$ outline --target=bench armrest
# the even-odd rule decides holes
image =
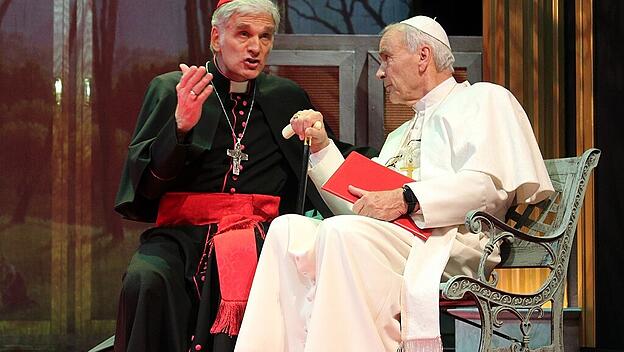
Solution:
[[[510,226],[492,215],[486,212],[476,210],[468,212],[465,223],[467,229],[473,233],[485,233],[489,238],[481,258],[477,272],[479,281],[495,287],[497,283],[497,278],[496,273],[490,273],[486,272],[485,265],[489,256],[493,253],[496,245],[500,245],[506,242],[511,244],[516,240],[525,241],[539,246],[545,250],[549,257],[549,261],[555,261],[555,254],[551,244],[559,240],[559,235],[545,237],[541,237],[528,234]]]

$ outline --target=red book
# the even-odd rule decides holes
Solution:
[[[343,163],[322,187],[322,189],[352,203],[359,199],[348,191],[348,186],[351,185],[369,191],[382,191],[400,188],[407,183],[414,182],[414,180],[389,168],[375,162],[356,152],[351,152]],[[431,235],[431,230],[427,229],[421,229],[416,225],[411,217],[404,215],[392,221],[395,224],[411,232],[415,235],[425,240]]]

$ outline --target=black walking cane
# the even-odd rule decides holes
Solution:
[[[307,173],[309,162],[310,151],[311,137],[305,137],[303,147],[302,163],[300,172],[300,176],[298,191],[297,207],[296,210],[297,214],[304,215],[305,209],[305,203],[307,187],[307,182],[308,180]],[[282,131],[283,137],[287,139],[293,136],[294,132],[291,126],[287,125]],[[314,128],[319,129],[321,128],[322,124],[319,120],[313,126]]]
[[[296,210],[297,214],[304,215],[305,209],[305,204],[306,194],[308,179],[307,173],[309,162],[310,150],[311,138],[307,137],[304,140],[303,148],[302,161],[298,191],[297,208]]]

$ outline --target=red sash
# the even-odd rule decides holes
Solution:
[[[156,222],[157,226],[186,225],[199,225],[218,224],[218,231],[210,240],[210,252],[214,245],[220,284],[221,300],[215,321],[210,332],[214,334],[222,332],[231,336],[238,334],[246,305],[257,264],[257,254],[254,228],[258,228],[261,232],[260,222],[269,222],[278,215],[280,197],[254,194],[199,193],[167,193],[162,197]]]

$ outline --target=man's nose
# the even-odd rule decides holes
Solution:
[[[382,66],[380,66],[377,71],[376,73],[376,77],[381,80],[383,80],[386,76],[385,70],[384,70]]]
[[[260,44],[260,40],[258,37],[254,36],[253,36],[249,38],[247,47],[249,51],[253,53],[257,53],[259,52]]]

